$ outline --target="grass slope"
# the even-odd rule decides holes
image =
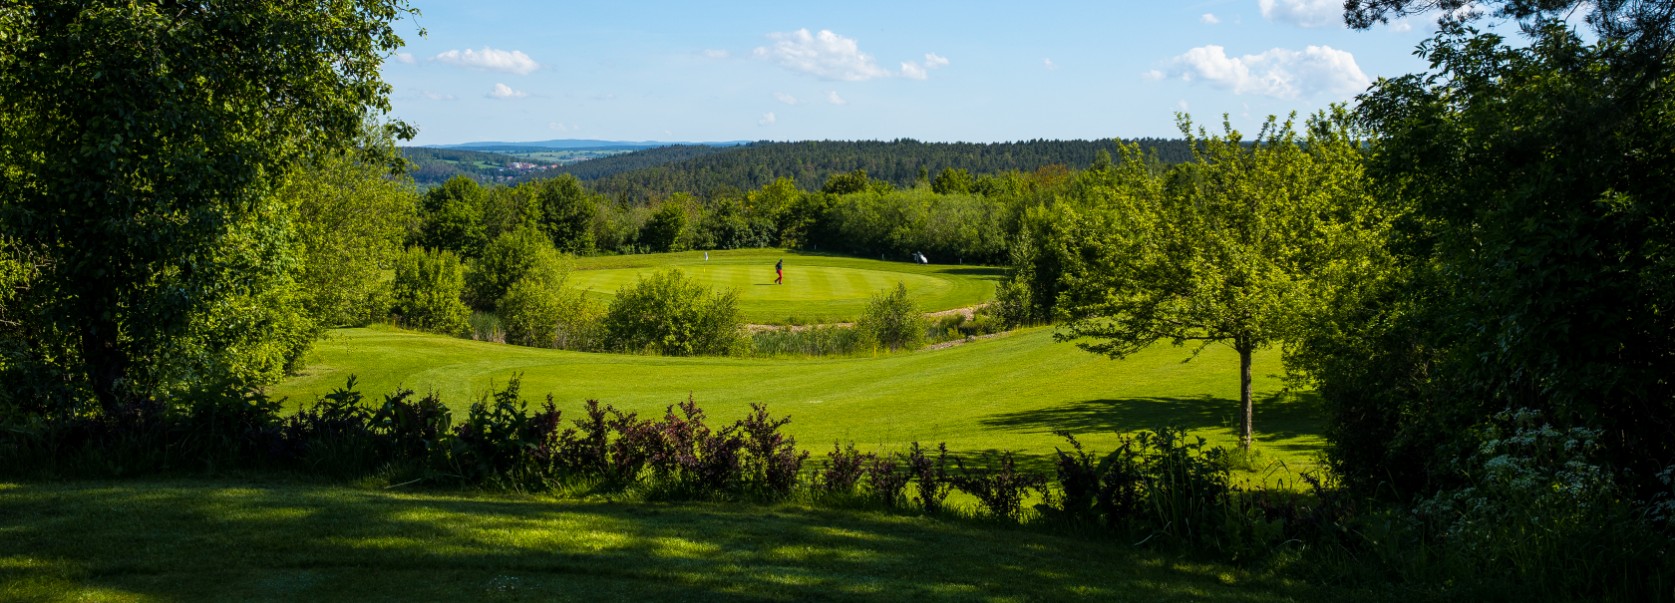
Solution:
[[[1223,446],[1236,444],[1237,355],[1216,345],[1188,364],[1190,349],[1161,345],[1118,362],[1052,340],[1050,329],[1040,328],[942,350],[846,359],[677,358],[568,352],[493,344],[381,328],[340,330],[316,346],[304,374],[279,384],[269,393],[297,402],[315,399],[357,374],[361,391],[373,396],[403,386],[422,392],[436,391],[461,415],[470,402],[521,372],[525,397],[534,400],[550,392],[559,408],[573,414],[591,397],[627,410],[660,416],[666,406],[693,396],[716,421],[729,422],[745,415],[750,403],[764,403],[775,416],[791,415],[788,432],[818,455],[838,439],[876,450],[904,450],[910,442],[946,442],[955,451],[1011,450],[1026,453],[1026,461],[1044,466],[1061,440],[1052,432],[1066,429],[1100,450],[1110,450],[1115,432],[1178,424]],[[1259,451],[1296,471],[1313,465],[1320,444],[1317,407],[1310,396],[1282,396],[1277,351],[1255,356],[1256,430]]]
[[[901,515],[819,509],[793,505],[664,505],[368,491],[339,487],[263,482],[129,481],[112,483],[0,484],[0,599],[11,601],[410,601],[824,600],[1019,601],[1034,600],[1259,602],[1331,597],[1305,584],[1135,549],[1124,542],[1062,537],[1034,531]]]
[[[641,275],[676,267],[706,286],[738,290],[740,311],[749,323],[780,324],[795,316],[802,322],[842,322],[852,320],[861,313],[872,295],[903,282],[920,308],[928,312],[976,305],[990,300],[1003,273],[1000,268],[933,264],[927,265],[788,251],[753,249],[709,252],[709,261],[702,252],[593,257],[578,259],[569,286],[590,291],[588,295],[607,303],[622,286],[634,283]],[[774,285],[776,260],[785,259],[785,284]]]

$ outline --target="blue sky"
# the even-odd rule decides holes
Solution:
[[[1341,0],[1209,0],[1201,2],[951,2],[902,0],[894,2],[557,2],[514,0],[417,0],[422,15],[401,25],[408,46],[386,64],[383,76],[394,86],[394,115],[419,127],[418,144],[587,138],[615,140],[701,141],[913,138],[928,141],[996,141],[1177,136],[1173,113],[1185,110],[1201,123],[1217,124],[1226,112],[1236,127],[1252,129],[1268,114],[1308,113],[1352,98],[1373,79],[1423,70],[1412,49],[1435,30],[1429,16],[1367,30],[1349,31],[1341,25]]]

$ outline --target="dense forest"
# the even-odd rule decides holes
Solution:
[[[417,147],[403,149],[415,164],[414,177],[421,187],[433,186],[456,174],[464,174],[483,184],[521,182],[571,174],[611,200],[640,206],[681,192],[706,197],[759,188],[782,178],[789,178],[802,190],[818,189],[832,175],[861,169],[875,179],[906,189],[950,167],[976,175],[1034,171],[1051,166],[1076,167],[1091,165],[1103,150],[1107,155],[1117,153],[1117,140],[1038,140],[1002,143],[932,143],[902,139],[891,141],[838,141],[762,142],[733,147],[681,145],[649,149],[547,169],[517,172],[487,168],[471,170],[462,165],[473,160],[492,166],[493,154],[454,155],[455,151]],[[1190,152],[1183,140],[1141,139],[1134,141],[1165,165],[1190,160]]]

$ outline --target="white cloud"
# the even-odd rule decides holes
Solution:
[[[457,99],[452,95],[428,91],[420,92],[421,97],[427,100],[440,101],[449,101]]]
[[[946,66],[949,60],[933,53],[925,55],[926,62],[922,65],[915,62],[903,62],[898,72],[880,66],[872,56],[860,50],[857,41],[827,30],[811,33],[807,28],[789,32],[770,33],[767,37],[773,41],[772,45],[753,49],[754,56],[771,61],[787,69],[812,75],[823,79],[841,81],[861,81],[890,77],[904,77],[912,79],[926,79],[928,70]]]
[[[1200,21],[1205,24],[1215,25],[1220,23],[1220,19],[1212,13],[1205,13],[1200,17]]]
[[[1410,20],[1406,19],[1403,19],[1391,22],[1388,26],[1391,31],[1401,33],[1409,32],[1414,28]]]
[[[507,51],[486,47],[479,51],[470,49],[445,51],[435,56],[432,60],[458,66],[524,75],[539,69],[540,65],[521,51]]]
[[[411,53],[404,52],[395,54],[393,58],[395,61],[406,64],[416,64],[416,57]]]
[[[516,90],[502,83],[496,83],[494,88],[487,96],[490,98],[503,99],[520,98],[529,96],[525,92]]]
[[[1164,71],[1153,69],[1142,74],[1142,78],[1149,81],[1159,81],[1164,79],[1167,77]]]
[[[777,118],[774,112],[769,112],[764,114],[758,122],[758,126],[770,126],[776,123]]]
[[[701,52],[705,58],[718,60],[730,58],[731,54],[728,50],[715,49],[707,49]]]
[[[549,122],[548,127],[552,130],[559,132],[567,132],[571,130],[571,127],[559,122]]]
[[[1259,0],[1260,11],[1265,18],[1305,28],[1341,26],[1343,22],[1343,3],[1339,0]]]
[[[837,91],[833,90],[828,92],[827,99],[830,104],[837,105],[844,105],[849,104],[847,100],[841,97]]]
[[[795,105],[799,104],[799,100],[795,96],[782,92],[775,92],[774,97],[781,102],[788,105]]]
[[[1049,71],[1055,71],[1059,69],[1059,66],[1053,61],[1049,58],[1043,60],[1043,68]]]
[[[1363,91],[1371,82],[1358,66],[1352,54],[1326,46],[1309,46],[1301,51],[1277,48],[1259,54],[1229,57],[1222,46],[1210,45],[1192,49],[1171,60],[1167,71],[1150,71],[1145,77],[1153,80],[1176,76],[1184,81],[1202,81],[1237,94],[1254,94],[1282,98],[1294,98],[1319,94],[1348,95]]]
[[[1186,113],[1190,112],[1190,106],[1187,100],[1183,99],[1179,99],[1176,104],[1176,107],[1179,112]]]

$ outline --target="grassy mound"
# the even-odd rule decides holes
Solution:
[[[578,259],[569,285],[588,291],[588,295],[607,304],[617,290],[652,271],[676,267],[706,286],[738,290],[740,311],[749,323],[782,324],[794,318],[801,322],[847,322],[859,315],[872,295],[903,282],[919,307],[928,312],[970,306],[989,301],[1003,272],[1000,268],[972,266],[926,265],[787,251],[752,249],[709,252],[709,261],[702,252],[596,257]],[[785,261],[785,279],[782,285],[774,285],[776,261]]]
[[[1210,347],[1189,364],[1190,349],[1161,345],[1119,362],[1052,341],[1050,329],[1034,329],[942,350],[849,359],[678,358],[568,352],[485,343],[381,328],[341,330],[317,345],[304,373],[269,391],[299,404],[342,385],[349,375],[359,376],[361,391],[374,396],[402,387],[441,394],[458,415],[476,398],[521,373],[525,396],[533,401],[550,392],[559,408],[574,414],[589,397],[625,409],[660,416],[665,407],[692,396],[715,420],[729,422],[745,415],[751,402],[765,403],[773,414],[793,417],[787,431],[818,455],[836,441],[852,441],[870,450],[903,451],[910,442],[946,442],[954,451],[1012,450],[1025,453],[1024,460],[1043,470],[1062,441],[1052,432],[1067,429],[1098,450],[1110,450],[1117,432],[1178,424],[1220,445],[1235,445],[1238,356],[1228,348]],[[1310,397],[1282,396],[1278,352],[1256,355],[1256,435],[1259,449],[1271,460],[1283,461],[1291,472],[1312,466],[1321,444],[1316,406]]]

